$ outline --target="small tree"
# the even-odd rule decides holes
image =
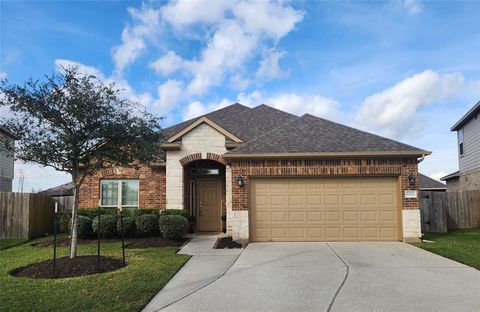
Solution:
[[[15,148],[15,159],[32,162],[71,174],[75,186],[74,191],[75,200],[72,215],[71,247],[70,258],[76,257],[77,247],[77,238],[79,190],[85,178],[101,169],[113,166],[130,166],[153,161],[158,153],[158,140],[160,129],[158,118],[149,113],[139,104],[123,98],[113,84],[107,84],[94,76],[81,74],[76,67],[70,67],[46,77],[44,81],[29,80],[22,85],[8,85],[6,80],[0,83],[0,107],[7,106],[11,112],[10,117],[0,119],[0,123],[18,136]],[[11,152],[13,148],[13,144],[3,144],[3,148]]]

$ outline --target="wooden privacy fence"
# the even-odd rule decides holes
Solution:
[[[454,192],[420,191],[420,205],[422,232],[446,232],[452,229],[480,228],[480,190],[472,191]]]
[[[22,193],[0,192],[0,239],[26,239],[44,235],[52,232],[53,222],[53,209],[51,197],[47,195],[32,193]]]
[[[53,202],[58,202],[58,211],[62,211],[70,209],[73,209],[74,201],[74,196],[53,196],[55,197],[51,197]]]

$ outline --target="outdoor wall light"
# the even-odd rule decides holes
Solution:
[[[245,184],[244,185],[244,181],[242,177],[243,176],[238,175],[240,176],[237,176],[236,180],[237,184],[239,187],[243,187]]]
[[[414,185],[416,180],[415,176],[411,174],[408,176],[408,180],[410,185]]]

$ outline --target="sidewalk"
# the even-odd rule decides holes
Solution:
[[[214,249],[212,248],[219,235],[195,235],[193,239],[179,251],[179,254],[187,254],[193,256],[184,266],[169,282],[150,302],[142,311],[147,312],[158,311],[183,298],[198,290],[214,281],[225,273],[232,265],[244,249]]]

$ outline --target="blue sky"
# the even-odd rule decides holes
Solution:
[[[62,65],[78,64],[82,71],[95,74],[106,81],[115,81],[125,95],[143,103],[150,111],[165,117],[164,126],[237,102],[252,106],[264,103],[298,114],[310,113],[395,139],[434,152],[420,166],[421,171],[436,178],[457,170],[456,135],[448,130],[480,97],[480,1],[433,1],[407,0],[398,1],[339,2],[335,1],[260,2],[182,1],[166,2],[98,1],[4,1],[0,2],[0,75],[17,84],[31,77],[39,78],[56,70]],[[26,175],[25,189],[44,189],[68,181],[68,176],[35,166],[16,163],[16,171],[23,170]]]

